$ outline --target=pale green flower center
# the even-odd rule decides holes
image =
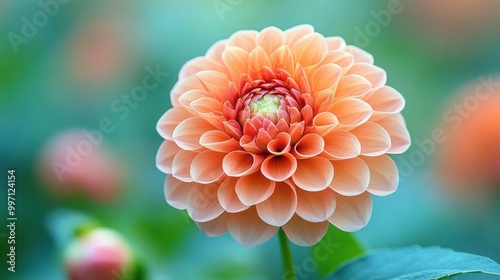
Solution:
[[[280,107],[280,99],[278,96],[274,95],[264,95],[264,96],[257,100],[250,102],[249,106],[251,110],[252,113],[257,113],[265,117],[270,114],[275,116]]]

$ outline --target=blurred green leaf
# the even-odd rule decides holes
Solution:
[[[372,252],[353,261],[344,265],[327,279],[332,280],[340,280],[347,279],[351,280],[400,279],[449,279],[460,274],[475,273],[482,273],[500,276],[500,265],[486,257],[460,252],[456,252],[450,249],[444,249],[439,247],[423,248],[416,246],[392,250],[381,250]]]
[[[364,251],[362,247],[351,233],[342,231],[330,224],[328,231],[323,239],[317,244],[311,248],[311,253],[318,261],[318,271],[322,277],[325,277],[334,271],[344,262],[361,255]],[[323,255],[326,251],[327,255]]]

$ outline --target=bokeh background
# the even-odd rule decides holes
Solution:
[[[350,44],[358,45],[375,56],[375,64],[387,70],[388,84],[402,92],[408,104],[403,112],[414,143],[407,153],[393,157],[402,172],[399,190],[389,197],[375,198],[372,220],[367,227],[355,234],[366,249],[412,245],[439,246],[487,256],[500,263],[500,155],[498,147],[489,153],[493,158],[474,157],[471,166],[490,166],[492,171],[480,176],[492,176],[481,181],[461,182],[460,187],[448,178],[462,174],[440,172],[442,168],[467,159],[454,157],[440,158],[441,151],[455,138],[473,137],[482,131],[500,131],[500,127],[489,126],[487,120],[500,118],[493,109],[477,124],[468,125],[468,129],[451,128],[445,113],[461,102],[469,87],[488,80],[492,96],[500,94],[500,78],[492,79],[500,70],[500,10],[498,0],[353,1],[349,0],[328,1],[200,0],[177,1],[163,0],[136,1],[130,0],[82,1],[75,0],[27,1],[0,0],[0,160],[2,184],[0,206],[0,279],[65,279],[63,256],[76,226],[92,223],[112,228],[121,234],[143,264],[149,279],[280,279],[282,270],[277,238],[257,248],[244,248],[235,243],[228,234],[215,238],[207,238],[184,213],[166,205],[163,194],[164,175],[155,166],[156,152],[162,140],[155,128],[158,119],[170,106],[169,93],[184,62],[204,53],[215,42],[243,29],[260,30],[271,25],[284,29],[308,22],[323,36],[341,36]],[[82,130],[91,131],[100,129],[103,121],[108,130],[81,165],[61,183],[53,169],[53,162],[63,162],[67,147],[76,147]],[[17,180],[16,207],[16,273],[7,272],[7,221],[7,171],[10,167],[16,169]],[[127,101],[135,87],[140,86],[148,72],[158,68],[163,73],[156,86],[138,100]],[[293,246],[295,264],[302,264],[310,249]],[[436,128],[442,128],[448,140],[438,145],[430,140]],[[39,3],[57,3],[47,12]],[[500,147],[500,138],[489,140]],[[480,107],[467,113],[475,114],[481,111]],[[460,149],[470,149],[465,143]]]

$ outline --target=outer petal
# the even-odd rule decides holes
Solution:
[[[296,188],[297,198],[297,205],[296,214],[300,216],[303,219],[310,222],[320,222],[325,221],[333,214],[336,207],[336,201],[334,191],[330,188],[326,188],[325,190],[317,192],[313,192],[305,191],[299,188]]]
[[[229,38],[227,43],[227,47],[234,46],[240,47],[249,52],[255,48],[256,46],[256,37],[258,36],[258,32],[253,30],[245,30],[243,31],[239,31],[235,33]]]
[[[210,221],[206,222],[198,222],[196,223],[197,225],[206,235],[210,237],[214,237],[219,236],[223,234],[227,231],[227,220],[228,214],[224,212],[218,217]]]
[[[324,152],[329,158],[334,159],[347,159],[357,157],[361,152],[361,145],[359,141],[355,135],[348,131],[333,131],[327,135],[323,137],[325,143]]]
[[[332,163],[328,160],[324,158],[320,157],[316,157],[298,161],[298,166],[296,171],[292,177],[293,180],[296,185],[304,190],[309,191],[319,191],[323,190],[329,186],[334,176],[334,169]]]
[[[289,153],[278,156],[270,155],[262,162],[261,169],[262,174],[270,180],[280,182],[285,180],[289,178],[294,174],[297,169],[297,161],[295,157]]]
[[[222,166],[222,161],[226,154],[211,151],[207,150],[197,155],[193,160],[191,164],[190,170],[190,174],[194,181],[199,183],[206,184],[212,183],[217,181],[225,175]]]
[[[239,145],[238,141],[228,135],[224,131],[218,130],[212,130],[204,133],[201,137],[199,141],[202,146],[213,151],[224,153],[229,153],[229,152],[241,149]]]
[[[374,59],[372,55],[365,51],[355,46],[349,45],[344,49],[345,51],[350,53],[354,56],[356,64],[358,62],[362,62],[370,64],[372,64],[374,63]]]
[[[327,89],[332,89],[338,82],[341,76],[342,68],[336,64],[330,63],[331,64],[326,64],[316,69],[314,73],[311,78],[311,85],[313,93],[315,93]]]
[[[173,140],[173,133],[177,125],[186,119],[193,117],[194,116],[182,107],[175,107],[168,110],[160,119],[157,124],[157,130],[160,135],[165,139],[169,140]]]
[[[301,64],[304,68],[305,67],[319,63],[325,56],[328,50],[325,40],[323,36],[317,33],[312,33],[306,35],[298,40],[292,45],[291,49],[295,56],[297,62]]]
[[[327,134],[337,127],[339,123],[337,116],[330,112],[320,112],[314,117],[313,122],[314,128],[314,132],[322,136]]]
[[[276,182],[269,180],[263,176],[260,172],[257,172],[252,174],[239,178],[235,186],[235,191],[237,194],[240,201],[244,204],[248,206],[254,205],[259,203],[265,200],[271,196],[275,189]]]
[[[348,74],[356,74],[365,77],[371,83],[373,88],[379,88],[385,85],[387,79],[385,70],[381,68],[371,64],[367,63],[355,63],[348,72]]]
[[[349,127],[353,127],[358,126],[366,122],[372,115],[373,111],[369,104],[361,100],[353,98],[345,98],[335,102],[331,107],[330,112],[334,113],[337,117],[340,124]]]
[[[371,218],[372,210],[372,200],[369,194],[366,192],[358,196],[348,197],[337,195],[337,206],[334,214],[327,220],[341,230],[351,232],[356,231],[366,226]]]
[[[218,198],[221,205],[227,212],[232,213],[240,212],[244,210],[248,209],[249,206],[243,204],[239,198],[235,190],[235,185],[239,178],[231,177],[227,177],[221,184],[218,190]]]
[[[258,35],[256,39],[257,44],[261,46],[266,52],[267,54],[271,54],[279,47],[285,42],[285,36],[283,31],[275,27],[270,27],[263,29]]]
[[[165,140],[161,145],[157,153],[156,158],[156,164],[159,169],[163,172],[169,174],[173,173],[172,172],[172,166],[174,158],[176,154],[180,149],[175,143],[175,142],[169,140]]]
[[[173,139],[177,145],[181,148],[185,150],[195,150],[201,147],[199,141],[202,135],[206,132],[214,129],[214,127],[203,119],[198,117],[194,117],[185,120],[180,123],[175,129],[173,133]]]
[[[353,159],[337,161],[334,162],[335,174],[333,181],[330,186],[330,187],[338,193],[347,196],[353,196],[358,195],[364,192],[367,188],[369,184],[370,180],[370,171],[367,165],[364,161],[359,158],[353,158]]]
[[[249,52],[241,48],[237,47],[228,47],[223,53],[223,59],[227,67],[230,71],[232,79],[232,81],[237,82],[239,78],[242,73],[248,73],[249,67]]]
[[[373,108],[374,112],[372,118],[373,120],[382,118],[389,115],[401,112],[405,105],[405,100],[401,94],[393,88],[388,86],[384,86],[376,91],[364,100]]]
[[[401,114],[395,114],[397,115],[392,115],[385,118],[377,122],[381,126],[388,132],[391,139],[391,146],[387,153],[395,154],[399,154],[404,152],[410,147],[411,143],[411,138],[410,136],[404,120]]]
[[[328,49],[331,50],[338,50],[343,49],[346,47],[346,43],[344,39],[342,37],[336,36],[332,36],[334,37],[329,37],[325,38],[326,43],[327,41]]]
[[[208,70],[215,70],[221,72],[225,72],[226,70],[225,66],[215,60],[205,57],[197,57],[185,63],[181,69],[179,73],[179,80],[183,79],[196,73],[201,71]]]
[[[311,246],[319,242],[323,238],[326,233],[328,229],[329,224],[327,221],[316,223],[309,222],[304,220],[300,217],[298,215],[294,215],[288,223],[283,226],[283,230],[284,230],[288,238],[295,244],[299,246]]]
[[[198,154],[198,153],[183,150],[179,150],[174,157],[172,164],[172,175],[176,178],[185,182],[193,182],[190,172],[191,163]]]
[[[167,203],[176,208],[182,210],[187,208],[187,202],[188,194],[195,184],[196,183],[186,183],[177,179],[170,175],[169,174],[166,178],[164,186],[164,193]]]
[[[230,234],[236,241],[244,246],[249,247],[257,246],[269,240],[275,235],[279,228],[277,227],[271,226],[261,220],[256,211],[254,206],[240,213],[229,214],[227,227]]]
[[[262,220],[270,225],[275,226],[282,226],[289,221],[294,214],[297,206],[297,196],[293,187],[285,183],[277,183],[276,187],[272,195],[264,201],[256,205],[256,209],[259,216]]]
[[[361,144],[361,154],[368,156],[378,156],[386,153],[391,147],[391,141],[390,136],[387,132],[383,127],[375,123],[368,122],[357,128],[350,131],[357,137]]]
[[[185,93],[192,90],[205,90],[205,88],[202,83],[195,74],[184,79],[177,81],[173,87],[170,94],[171,98],[171,102],[174,107],[180,107],[181,105],[178,100],[180,96],[181,96]]]
[[[371,193],[375,195],[383,196],[388,195],[396,191],[398,186],[399,179],[397,166],[394,162],[388,155],[383,155],[378,157],[362,157],[368,166],[370,170],[370,182],[367,190]]]
[[[314,28],[310,25],[300,25],[291,28],[285,31],[284,32],[286,39],[286,44],[290,46],[292,46],[297,41],[306,35],[314,32]]]
[[[362,97],[368,93],[372,87],[371,83],[365,78],[359,75],[352,74],[348,75],[342,77],[339,81],[335,94],[335,100],[347,97],[359,98]]]
[[[191,189],[188,195],[187,202],[187,211],[189,216],[196,222],[205,222],[210,221],[216,218],[222,214],[224,210],[219,203],[217,196],[218,188],[219,188],[218,184],[213,183],[208,185],[200,184],[195,184]]]

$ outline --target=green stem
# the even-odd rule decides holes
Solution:
[[[288,244],[288,239],[284,231],[280,228],[278,233],[281,252],[283,264],[284,271],[284,275],[286,280],[296,280],[296,276],[293,264],[293,261],[289,243]]]

